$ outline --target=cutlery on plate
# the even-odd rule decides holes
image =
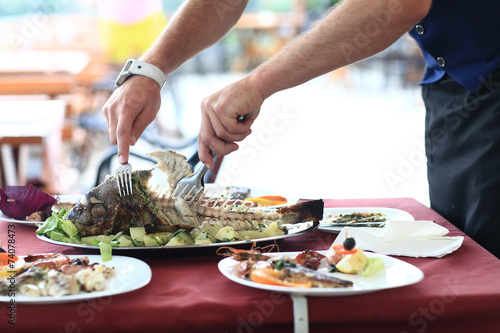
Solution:
[[[204,177],[208,169],[205,164],[202,164],[200,168],[193,176],[184,178],[180,180],[177,184],[173,194],[176,197],[180,196],[185,198],[192,194],[192,195],[196,195],[200,193],[204,187]],[[212,155],[215,161],[218,155],[212,152]]]

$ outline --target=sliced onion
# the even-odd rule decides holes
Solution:
[[[6,215],[14,219],[25,220],[30,215],[35,212],[41,211],[42,212],[50,212],[52,207],[58,200],[54,197],[35,187],[35,186],[31,184],[27,186],[7,186],[6,190],[0,188],[0,210]]]

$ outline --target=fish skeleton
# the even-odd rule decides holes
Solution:
[[[147,233],[170,232],[182,229],[190,230],[208,222],[224,226],[232,226],[236,231],[259,229],[277,221],[280,225],[311,221],[317,222],[323,218],[323,209],[324,205],[322,200],[315,200],[303,202],[273,210],[250,207],[242,201],[219,197],[213,198],[207,196],[208,192],[204,189],[186,197],[175,196],[174,191],[177,184],[182,178],[192,176],[193,172],[190,167],[185,156],[169,150],[152,152],[148,154],[159,161],[151,170],[138,170],[132,172],[132,194],[127,196],[120,196],[118,190],[115,177],[110,175],[99,185],[88,192],[69,212],[65,219],[71,220],[78,229],[80,236],[111,235],[121,232],[129,234],[129,227],[145,227]],[[150,180],[157,169],[167,178],[163,187],[151,185]]]

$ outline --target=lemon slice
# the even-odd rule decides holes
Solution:
[[[0,277],[8,277],[16,274],[20,271],[25,267],[25,263],[24,259],[20,258],[18,260],[12,263],[2,266],[0,266]]]
[[[335,267],[341,272],[348,274],[352,274],[356,273],[360,271],[365,267],[367,260],[366,256],[360,248],[357,248],[357,251],[353,254],[349,254],[339,261]]]

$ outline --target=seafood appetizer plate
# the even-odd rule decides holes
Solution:
[[[346,224],[340,223],[332,223],[334,217],[340,214],[367,213],[371,213],[380,215],[384,221],[393,220],[413,221],[415,220],[413,216],[407,212],[399,209],[378,207],[350,207],[346,208],[325,208],[323,220],[321,220],[318,229],[324,232],[335,233],[339,233]],[[377,227],[383,226],[383,222],[368,222],[359,224],[353,223],[349,225],[353,227],[360,226],[364,227],[369,226]]]
[[[294,295],[313,296],[342,296],[362,294],[376,291],[407,286],[421,281],[424,277],[423,272],[415,266],[395,258],[379,254],[365,252],[367,257],[377,257],[381,258],[385,266],[385,270],[377,273],[369,277],[365,277],[355,274],[330,273],[320,266],[318,270],[325,274],[333,276],[340,279],[353,282],[352,287],[324,288],[298,288],[257,283],[247,279],[239,277],[235,272],[237,266],[239,262],[229,257],[224,259],[219,262],[218,267],[221,273],[229,279],[235,282],[249,287],[285,293]],[[302,252],[283,252],[273,254],[279,256],[287,255],[292,259]],[[266,255],[271,255],[274,253],[266,253]],[[323,254],[326,252],[318,251]]]
[[[47,304],[64,303],[80,301],[126,293],[139,289],[145,286],[150,282],[152,275],[149,265],[141,260],[132,257],[118,256],[114,255],[110,261],[102,262],[101,255],[68,255],[71,259],[85,256],[88,257],[91,263],[98,263],[115,269],[115,275],[110,278],[106,281],[106,286],[104,290],[71,295],[66,295],[57,297],[53,296],[49,296],[31,297],[23,295],[16,295],[15,299],[17,303],[41,304]],[[10,302],[12,298],[8,296],[0,296],[0,302]]]
[[[267,242],[299,236],[305,234],[318,228],[319,224],[318,222],[304,222],[291,225],[284,225],[289,228],[288,234],[284,235],[246,240],[242,240],[227,242],[220,242],[205,244],[182,245],[174,246],[125,246],[113,247],[113,251],[118,250],[155,250],[201,248],[205,248],[225,246],[232,246],[251,243]],[[88,249],[99,250],[99,246],[95,245],[91,245],[70,243],[60,241],[56,241],[44,236],[36,235],[40,240],[59,245]]]

